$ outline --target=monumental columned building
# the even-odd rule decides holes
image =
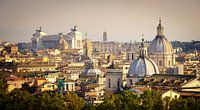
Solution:
[[[161,23],[161,20],[159,20],[159,24],[157,28],[157,34],[153,41],[150,44],[147,50],[148,50],[148,55],[151,59],[155,61],[155,62],[158,66],[160,73],[165,73],[166,69],[170,67],[175,65],[175,56],[176,56],[173,50],[171,43],[169,42],[164,34],[164,28]]]
[[[34,32],[32,39],[31,37],[32,45],[32,50],[45,49],[52,49],[57,48],[66,49],[70,48],[68,49],[81,49],[83,48],[82,43],[82,33],[77,30],[77,26],[74,26],[74,28],[70,30],[72,31],[66,34],[68,35],[65,35],[61,33],[60,33],[56,35],[48,35],[44,32],[42,31],[41,26],[39,30],[36,30],[35,34]],[[61,46],[63,47],[60,47]]]

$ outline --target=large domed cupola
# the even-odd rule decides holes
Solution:
[[[147,50],[148,50],[148,55],[151,59],[155,61],[161,71],[164,71],[162,72],[161,72],[162,74],[165,70],[164,69],[169,67],[175,65],[175,54],[174,54],[172,46],[170,42],[169,42],[164,34],[164,28],[161,23],[161,19],[160,18],[159,23],[157,29],[157,34],[153,41],[150,43]]]
[[[159,21],[159,24],[157,28],[157,34],[155,38],[150,44],[148,48],[148,54],[158,54],[156,53],[163,54],[171,54],[173,53],[173,49],[171,44],[167,39],[164,34],[164,29],[161,23],[161,18]]]

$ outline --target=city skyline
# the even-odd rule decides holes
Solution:
[[[187,41],[195,40],[199,40],[200,32],[200,15],[198,12],[200,9],[200,1],[196,0],[189,1],[185,0],[166,1],[154,0],[149,3],[144,0],[128,0],[124,1],[120,0],[98,1],[88,0],[84,1],[78,0],[74,1],[70,0],[62,0],[58,1],[50,0],[46,0],[38,1],[20,0],[16,1],[6,0],[0,0],[0,12],[1,16],[0,25],[0,41],[7,41],[16,43],[19,42],[30,42],[31,37],[35,30],[41,26],[43,26],[43,31],[49,34],[57,34],[61,32],[65,34],[69,32],[74,25],[78,25],[78,30],[83,33],[83,37],[88,32],[88,38],[93,40],[102,41],[103,39],[103,33],[105,30],[108,34],[108,41],[124,41],[129,42],[130,40],[135,41],[141,41],[141,35],[144,34],[144,40],[153,40],[156,34],[156,28],[158,24],[159,17],[163,18],[162,19],[162,23],[164,27],[164,31],[166,36],[170,41],[174,40]]]

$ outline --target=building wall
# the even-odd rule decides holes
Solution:
[[[75,91],[75,82],[65,82],[64,85],[64,91]]]
[[[167,98],[165,97],[169,97],[171,99],[169,100],[174,99],[181,97],[180,96],[180,94],[172,90],[170,90],[162,94],[162,99]]]
[[[123,76],[122,72],[116,71],[114,70],[116,69],[111,69],[113,70],[108,70],[111,72],[107,72],[106,77],[106,90],[108,90],[115,91],[120,89],[121,86],[122,88],[122,74]]]
[[[161,73],[166,70],[163,69],[168,68],[175,65],[175,58],[174,54],[160,54],[156,53],[154,54],[149,54],[148,56],[153,60],[154,60],[158,67]]]
[[[199,78],[195,78],[197,79],[194,79],[191,81],[183,85],[182,88],[186,88],[181,90],[183,91],[194,91],[199,92],[200,90],[200,88],[191,88],[194,87],[200,87],[200,83]],[[192,89],[189,89],[190,88]]]
[[[126,78],[127,82],[126,86],[129,87],[133,85],[135,85],[135,83],[139,81],[141,78],[139,78],[127,77],[127,80]]]
[[[118,52],[122,51],[122,47],[121,49],[122,45],[121,43],[113,42],[94,42],[92,43],[93,47],[93,51],[105,52],[112,53],[120,53]]]
[[[43,48],[50,49],[51,49],[55,48],[58,44],[59,43],[58,40],[43,40],[42,42]]]
[[[69,46],[69,48],[76,49],[81,49],[83,48],[82,43],[82,33],[81,33],[77,31],[72,31],[70,32],[66,35],[64,35],[60,33],[56,35],[47,35],[47,34],[43,32],[39,32],[38,29],[35,34],[34,32],[32,39],[31,38],[32,42],[32,49],[35,50],[42,48],[50,49],[57,48],[55,47],[59,44],[59,40],[62,35],[63,37],[67,42]]]
[[[57,85],[56,84],[48,83],[46,84],[44,84],[41,89],[42,93],[44,91],[55,91],[57,89]]]
[[[7,53],[10,54],[14,54],[18,52],[18,48],[17,45],[8,45],[10,46],[5,46],[5,48],[4,48]]]
[[[49,66],[45,65],[47,66],[39,65],[37,66],[23,66],[17,67],[17,72],[33,72],[38,71],[42,72],[49,71],[56,71],[56,66]]]

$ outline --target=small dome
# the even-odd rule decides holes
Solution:
[[[95,59],[91,59],[88,63],[88,68],[87,66],[83,73],[85,74],[83,75],[90,76],[96,76],[101,74],[103,72],[101,70],[97,68],[97,60]]]
[[[144,57],[140,57],[135,60],[134,60],[129,69],[128,75],[130,76],[137,77],[141,77],[150,76],[154,74],[158,74],[159,73],[158,68],[155,62],[149,58],[145,56]]]
[[[84,74],[88,76],[96,76],[101,74],[101,70],[97,68],[93,68],[89,69],[85,69]]]
[[[151,42],[148,48],[148,54],[160,53],[164,54],[162,53],[167,54],[172,54],[173,53],[173,49],[171,44],[164,35],[160,36],[157,35],[155,39]]]
[[[146,56],[145,52],[146,54],[146,51],[144,41],[144,39],[142,39],[142,42],[140,47],[140,51],[139,54],[140,52],[139,58],[138,58],[135,60],[134,60],[129,69],[128,75],[131,77],[143,77],[150,76],[154,74],[158,74],[159,73],[158,68],[155,62]]]

